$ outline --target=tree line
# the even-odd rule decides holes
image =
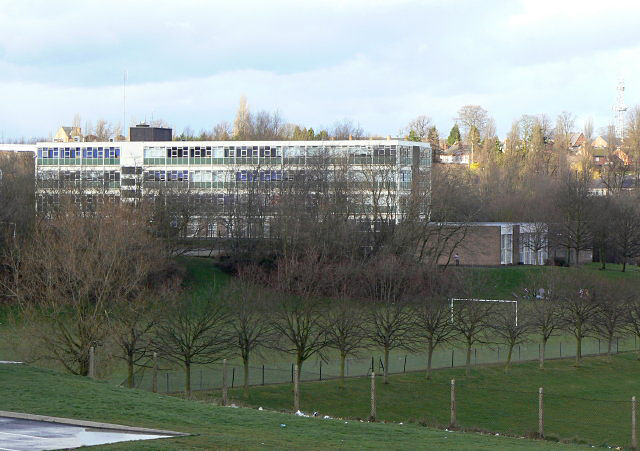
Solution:
[[[251,359],[264,350],[276,350],[288,355],[298,365],[297,379],[310,358],[326,359],[337,353],[341,361],[340,379],[344,379],[344,360],[375,348],[384,354],[384,380],[388,383],[389,353],[396,350],[427,353],[427,379],[430,375],[433,352],[446,344],[463,346],[466,351],[466,372],[470,373],[472,349],[479,344],[500,345],[508,348],[505,370],[509,368],[514,347],[532,340],[541,344],[540,367],[544,366],[544,350],[550,337],[561,334],[573,336],[577,344],[576,364],[580,365],[582,341],[587,337],[599,337],[607,341],[610,355],[615,337],[625,334],[640,335],[640,304],[636,284],[607,281],[577,270],[560,273],[541,273],[513,296],[519,301],[517,315],[511,304],[459,301],[451,306],[450,298],[473,298],[487,283],[481,272],[456,268],[438,272],[406,255],[381,251],[374,258],[337,259],[316,249],[280,256],[269,264],[246,263],[236,266],[234,277],[225,284],[199,284],[187,278],[167,257],[160,240],[154,238],[147,218],[137,209],[115,204],[90,214],[70,205],[56,216],[36,224],[30,240],[17,243],[6,257],[1,282],[7,299],[16,307],[15,323],[30,346],[30,359],[52,360],[74,374],[88,375],[91,346],[126,363],[130,387],[137,367],[148,365],[153,352],[184,369],[186,392],[190,395],[192,367],[234,357],[242,359],[246,394]]]

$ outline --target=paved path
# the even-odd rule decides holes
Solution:
[[[85,427],[53,423],[49,422],[0,417],[0,451],[6,450],[15,451],[48,450],[63,449],[133,440],[143,440],[167,437],[168,436],[144,434],[87,428]]]

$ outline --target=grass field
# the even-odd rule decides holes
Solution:
[[[155,449],[168,450],[230,448],[253,449],[257,448],[318,449],[336,448],[359,449],[386,449],[493,450],[560,450],[581,449],[574,446],[533,440],[437,430],[414,424],[388,424],[300,417],[269,411],[259,411],[255,409],[220,407],[207,403],[187,400],[117,387],[104,383],[33,367],[0,364],[0,377],[3,382],[0,391],[0,410],[7,410],[147,427],[170,429],[197,435],[156,441],[122,443],[100,447],[100,449]]]
[[[516,364],[507,375],[501,366],[487,366],[474,369],[471,377],[465,377],[463,369],[437,370],[431,381],[426,381],[424,373],[414,373],[392,376],[390,384],[378,383],[377,413],[380,419],[398,422],[419,422],[429,425],[447,425],[449,420],[450,380],[455,377],[457,389],[458,421],[462,427],[503,433],[528,434],[537,431],[537,387],[545,387],[545,431],[547,435],[566,440],[575,440],[595,445],[607,444],[624,445],[630,443],[630,400],[632,395],[640,395],[640,363],[634,354],[626,353],[614,357],[610,363],[605,357],[586,358],[583,367],[575,368],[572,360],[556,360],[548,362],[545,371],[538,370],[535,363]],[[337,381],[310,382],[302,384],[301,406],[304,411],[348,418],[366,418],[369,413],[370,380],[366,378],[348,379],[345,388],[340,388]],[[280,410],[290,410],[292,401],[291,384],[252,387],[249,399],[244,401],[240,390],[232,391],[233,398],[248,405]],[[219,396],[218,392],[198,393],[201,399],[210,400]]]

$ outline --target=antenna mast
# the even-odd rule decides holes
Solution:
[[[623,141],[624,137],[625,113],[627,111],[627,107],[624,102],[624,93],[625,87],[623,78],[619,78],[617,86],[617,94],[616,103],[613,108],[615,115],[615,133],[617,138]]]
[[[122,129],[123,135],[126,139],[126,133],[127,135],[126,128],[126,90],[127,72],[128,71],[124,70],[123,77],[123,120]]]

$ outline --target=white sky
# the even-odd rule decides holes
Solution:
[[[546,113],[553,120],[563,109],[576,114],[578,127],[590,116],[597,130],[611,122],[617,77],[626,78],[626,104],[632,106],[640,103],[640,1],[489,0],[479,1],[409,0],[301,0],[59,1],[0,0],[0,139],[48,135],[60,125],[71,123],[74,113],[94,122],[101,117],[113,122],[122,121],[122,71],[128,70],[127,121],[163,117],[179,132],[188,125],[196,131],[233,118],[240,95],[247,95],[251,109],[279,110],[285,120],[319,128],[347,118],[360,123],[366,132],[393,135],[412,118],[423,113],[432,117],[442,136],[447,135],[460,105],[481,104],[496,120],[501,137],[522,114]]]

